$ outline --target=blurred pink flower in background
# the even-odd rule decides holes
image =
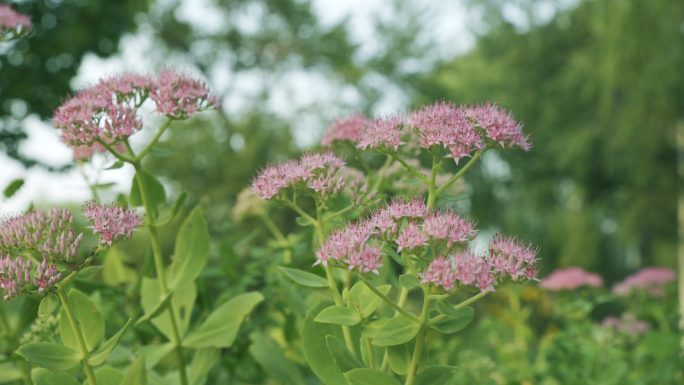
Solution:
[[[553,273],[546,278],[542,280],[540,286],[545,289],[552,290],[561,290],[566,289],[571,290],[585,285],[590,286],[599,287],[603,285],[603,281],[601,277],[595,274],[589,273],[578,267],[571,267],[571,268],[555,270]]]
[[[643,289],[647,291],[654,296],[664,296],[663,286],[667,283],[676,280],[676,276],[675,272],[667,268],[657,267],[647,267],[632,275],[628,276],[625,280],[614,285],[612,290],[615,295],[622,296],[626,296],[630,294],[634,288]]]
[[[619,332],[628,334],[633,335],[642,334],[646,334],[650,328],[647,322],[640,321],[633,315],[628,313],[624,313],[619,319],[615,317],[607,317],[602,321],[601,326],[608,328],[614,328]]]
[[[360,114],[353,114],[347,117],[337,119],[330,124],[321,141],[321,146],[331,146],[334,141],[341,141],[348,140],[354,143],[358,142],[358,136],[361,130],[365,127],[374,123],[364,115]]]

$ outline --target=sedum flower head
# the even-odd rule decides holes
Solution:
[[[349,141],[353,143],[357,143],[359,134],[364,128],[369,126],[374,123],[367,117],[361,114],[353,114],[347,117],[340,118],[332,122],[326,131],[321,141],[321,146],[331,146],[336,141]]]
[[[336,194],[342,191],[346,185],[343,179],[335,179],[336,172],[345,166],[344,159],[335,155],[333,151],[327,151],[306,153],[298,160],[294,159],[264,168],[253,180],[251,186],[252,191],[264,199],[270,199],[279,194],[284,189],[291,187],[306,189],[311,189],[316,193],[323,195]]]
[[[402,127],[409,126],[417,132],[419,145],[426,149],[433,149],[433,146],[443,146],[447,151],[447,157],[454,158],[457,164],[462,158],[471,156],[472,152],[482,150],[486,145],[503,149],[520,148],[527,151],[533,146],[522,130],[522,124],[517,122],[511,114],[496,104],[488,103],[480,105],[464,105],[458,106],[454,103],[442,101],[427,105],[403,115],[395,115],[379,119],[359,131],[357,148],[365,150],[369,149],[383,153],[391,153],[397,151],[400,145],[408,144],[402,141],[403,132]]]
[[[149,96],[155,103],[158,114],[169,116],[176,118],[186,118],[196,114],[201,111],[211,108],[219,108],[216,96],[211,94],[205,83],[192,77],[192,76],[169,69],[159,72],[150,86]]]
[[[0,41],[5,41],[21,37],[29,34],[34,29],[29,16],[19,13],[6,4],[0,4]]]
[[[92,224],[92,226],[86,226],[93,229],[93,234],[97,234],[100,238],[100,243],[105,243],[110,246],[130,239],[133,231],[139,231],[136,227],[143,223],[144,216],[139,216],[127,207],[121,207],[117,204],[113,203],[101,205],[93,201],[86,203],[83,214]]]
[[[82,239],[82,234],[76,235],[70,227],[74,220],[69,210],[52,207],[47,211],[41,210],[32,210],[22,215],[8,218],[0,226],[0,251],[10,252],[16,250],[36,251],[43,253],[44,258],[49,259],[71,261],[78,255],[77,250]]]
[[[29,259],[26,261],[20,256],[13,260],[8,252],[4,258],[0,257],[0,293],[6,301],[17,298],[22,295],[32,291],[39,293],[48,288],[54,287],[61,279],[62,275],[54,265],[49,265],[47,257],[42,263],[37,265],[33,275],[32,272],[34,265],[33,260]],[[32,275],[35,278],[31,279]]]
[[[628,296],[634,291],[640,290],[648,292],[651,296],[663,296],[664,292],[663,288],[666,283],[676,280],[676,274],[671,270],[667,268],[657,267],[647,267],[634,274],[629,276],[623,281],[616,284],[615,285],[612,290],[615,295],[622,296]]]
[[[603,283],[601,277],[595,274],[589,273],[578,267],[572,267],[565,269],[559,269],[554,271],[546,278],[542,280],[540,286],[545,289],[557,291],[562,290],[572,290],[584,286],[602,287]]]

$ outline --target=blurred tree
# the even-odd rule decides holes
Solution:
[[[31,16],[35,32],[26,39],[21,39],[0,45],[0,151],[28,166],[35,165],[35,161],[21,156],[17,150],[19,142],[27,137],[21,127],[22,119],[30,113],[36,113],[43,119],[50,118],[60,99],[71,92],[70,81],[75,75],[84,54],[90,51],[104,57],[115,52],[120,36],[134,29],[133,16],[140,12],[147,12],[148,0],[122,0],[114,2],[99,0],[27,0],[16,3],[16,10]]]
[[[600,272],[609,284],[642,265],[676,266],[677,221],[676,217],[677,179],[675,136],[676,121],[683,118],[684,92],[684,3],[664,0],[647,2],[615,0],[581,1],[575,8],[558,11],[548,23],[533,19],[540,1],[482,0],[473,3],[485,11],[485,30],[478,37],[476,47],[466,55],[443,65],[424,79],[419,87],[424,100],[445,98],[466,102],[497,101],[523,121],[537,146],[528,153],[511,151],[483,159],[479,172],[468,181],[473,187],[472,209],[482,225],[520,234],[540,244],[546,273],[557,267],[579,265]],[[528,18],[519,18],[514,25],[504,17],[512,6],[518,6]]]

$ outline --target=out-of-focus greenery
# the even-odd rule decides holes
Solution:
[[[473,192],[472,209],[481,224],[513,231],[540,244],[546,272],[558,266],[580,266],[599,272],[611,283],[641,266],[653,264],[676,267],[677,222],[676,217],[677,171],[675,140],[675,126],[683,119],[684,91],[684,3],[669,1],[633,1],[611,0],[583,1],[571,9],[559,12],[547,23],[537,24],[522,30],[504,19],[501,5],[509,2],[493,0],[474,2],[486,11],[487,29],[478,38],[475,48],[469,53],[441,66],[425,77],[419,88],[423,101],[444,98],[466,102],[497,101],[523,121],[536,146],[529,153],[507,152],[502,156],[506,162],[502,168],[498,159],[482,162],[478,176],[470,174]],[[514,4],[532,7],[540,2],[522,1]]]
[[[115,52],[120,38],[124,33],[133,31],[135,27],[134,16],[140,12],[147,12],[148,0],[119,0],[115,1],[89,0],[24,0],[16,4],[16,10],[33,18],[34,31],[29,37],[2,44],[0,51],[0,151],[28,166],[34,165],[36,160],[24,158],[17,150],[20,141],[26,138],[21,126],[21,119],[32,112],[44,119],[50,118],[59,101],[71,92],[70,81],[75,76],[84,55],[89,52],[105,57]]]

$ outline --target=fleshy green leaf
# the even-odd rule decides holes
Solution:
[[[81,355],[78,351],[62,345],[54,343],[42,342],[36,342],[27,344],[21,346],[16,352],[18,354],[30,361],[35,363],[39,366],[52,371],[66,371],[76,366],[81,360]]]
[[[357,312],[353,309],[341,306],[331,306],[331,307],[324,309],[319,313],[315,319],[316,322],[327,323],[349,326],[352,326],[360,323],[360,319],[358,316]]]
[[[134,282],[137,280],[137,275],[136,271],[127,266],[123,263],[124,255],[122,251],[117,247],[111,247],[106,253],[103,265],[104,266],[102,278],[107,285],[116,286],[127,283]]]
[[[151,207],[155,207],[166,202],[166,194],[163,186],[155,176],[144,170],[141,170],[140,174],[144,180],[149,195]],[[133,206],[142,206],[143,202],[139,187],[137,173],[133,180],[128,202]]]
[[[97,348],[104,338],[105,330],[105,326],[104,317],[87,295],[77,290],[71,289],[67,296],[77,322],[80,328],[85,341],[86,346],[89,352]],[[70,321],[63,306],[60,313],[59,329],[64,345],[79,352],[79,347]]]
[[[41,321],[45,321],[58,307],[60,303],[59,297],[56,295],[52,295],[48,294],[46,297],[41,300],[38,310],[38,316]]]
[[[400,385],[399,382],[394,379],[388,374],[381,371],[365,368],[355,369],[344,374],[350,385]]]
[[[349,350],[343,342],[333,335],[328,335],[326,338],[328,348],[333,358],[342,372],[346,372],[358,368],[363,368],[364,366]]]
[[[207,225],[200,207],[195,207],[185,220],[177,236],[174,253],[174,261],[170,268],[169,283],[169,289],[174,290],[184,286],[189,283],[194,281],[199,275],[204,267],[207,258],[209,254],[209,247],[210,239]]]
[[[465,328],[472,320],[474,316],[474,309],[470,307],[465,307],[458,310],[458,319],[447,317],[431,327],[443,333],[453,333],[461,330]],[[440,314],[438,310],[434,309],[430,311],[430,319]]]
[[[382,317],[384,318],[377,318],[371,321],[367,324],[361,327],[361,334],[365,337],[374,338],[377,334],[385,325],[390,319]]]
[[[448,385],[455,375],[457,367],[447,366],[431,366],[426,368],[423,372],[418,374],[415,379],[414,384],[417,385],[426,385],[441,384]]]
[[[305,385],[306,383],[298,366],[286,357],[280,346],[279,346],[268,337],[260,333],[255,333],[250,336],[252,343],[249,348],[249,352],[269,376],[280,383],[298,385]]]
[[[424,182],[423,181],[422,179],[403,179],[405,180],[400,180],[401,183],[408,185],[418,185]]]
[[[411,274],[404,274],[399,277],[399,281],[402,286],[407,289],[410,290],[420,285],[415,275]]]
[[[113,165],[107,168],[104,169],[107,170],[111,170],[118,169],[124,166],[124,162],[120,160],[117,160]]]
[[[93,185],[92,188],[97,189],[106,189],[115,185],[117,184],[115,183],[111,182],[113,183],[106,183]]]
[[[13,180],[8,186],[7,186],[3,192],[3,195],[5,199],[11,198],[11,197],[15,195],[18,190],[24,185],[25,180],[21,178]]]
[[[149,152],[152,155],[158,158],[162,158],[171,156],[179,154],[178,153],[178,152],[165,149],[151,148]]]
[[[163,343],[165,344],[151,345],[146,345],[140,346],[134,349],[134,355],[137,357],[144,353],[146,356],[146,366],[148,370],[152,369],[158,362],[174,351],[175,348],[173,342]]]
[[[313,224],[307,219],[303,217],[297,217],[296,220],[297,224],[303,227],[310,226]]]
[[[198,385],[206,383],[206,378],[208,374],[214,366],[220,355],[219,349],[213,348],[204,348],[202,349],[197,349],[193,356],[193,360],[188,372],[189,381],[189,385]]]
[[[297,283],[304,286],[313,287],[328,287],[329,285],[328,280],[322,277],[312,273],[296,269],[284,267],[280,266],[279,269],[284,273],[291,279]]]
[[[135,326],[136,326],[148,320],[153,319],[159,316],[168,308],[172,301],[174,292],[170,292],[167,296],[163,298],[155,305],[154,305],[150,311],[146,313],[140,318],[136,321]]]
[[[395,373],[402,375],[408,375],[412,358],[414,353],[416,342],[416,337],[410,341],[404,344],[387,347],[387,354],[390,366]],[[418,374],[427,367],[429,360],[429,351],[427,341],[423,345],[418,368]]]
[[[46,369],[40,368],[34,368],[31,372],[31,379],[35,385],[79,385],[78,381],[75,380],[70,374],[64,373],[54,372]]]
[[[130,323],[132,319],[129,319],[128,321],[119,332],[118,332],[107,341],[95,352],[91,356],[88,360],[88,363],[93,366],[97,366],[102,364],[107,358],[111,353],[118,343],[121,337]]]
[[[188,328],[192,311],[196,298],[197,292],[195,283],[193,282],[173,293],[172,303],[174,312],[180,331],[181,337],[184,336]],[[144,313],[151,313],[160,300],[160,288],[157,280],[155,279],[144,277],[142,282],[141,291],[141,303]],[[169,340],[173,340],[173,333],[169,317],[158,317],[151,320],[152,324]]]
[[[418,332],[420,325],[407,318],[402,315],[397,315],[384,325],[373,339],[373,344],[379,346],[392,346],[406,343],[415,337]]]
[[[435,307],[435,308],[438,312],[451,318],[458,319],[459,319],[461,315],[464,315],[453,307],[449,302],[442,300],[436,302]]]
[[[170,212],[170,219],[173,220],[177,215],[180,211],[180,209],[184,206],[187,201],[188,196],[188,192],[186,191],[182,191],[177,198]]]
[[[130,367],[128,371],[124,376],[120,383],[122,385],[147,385],[147,374],[145,360],[147,356],[143,353],[142,355],[138,357],[134,364]]]
[[[240,326],[245,318],[253,309],[258,304],[264,300],[263,294],[257,292],[250,292],[235,297],[218,307],[206,320],[201,326],[187,336],[183,341],[183,346],[196,348],[209,347],[215,347],[220,348],[229,347],[233,344]]]
[[[468,199],[469,198],[468,195],[455,195],[441,194],[440,197],[441,198],[448,201],[453,202],[455,202]]]
[[[99,266],[93,266],[87,267],[83,269],[77,274],[77,278],[82,280],[86,280],[90,278],[96,274],[104,268],[104,264]]]
[[[327,385],[349,385],[343,374],[337,365],[328,348],[326,338],[327,335],[333,335],[339,339],[343,338],[342,329],[337,325],[315,322],[314,320],[321,311],[329,306],[334,305],[332,301],[323,300],[319,302],[311,308],[304,319],[302,327],[303,347],[306,359],[310,367],[323,383]]]
[[[109,366],[103,366],[94,371],[97,385],[121,385],[121,382],[124,376],[122,372],[119,370]],[[82,385],[90,385],[88,379],[86,379]]]
[[[361,312],[364,318],[368,317],[379,307],[383,300],[377,295],[363,282],[359,282],[350,290],[350,295],[353,302],[358,305]],[[375,288],[386,296],[391,289],[391,285],[386,285]]]

